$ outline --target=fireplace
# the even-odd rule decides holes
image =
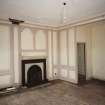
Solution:
[[[42,84],[48,82],[47,78],[46,74],[47,76],[46,71],[46,59],[29,59],[25,60],[22,60],[22,85],[25,86],[30,87]]]

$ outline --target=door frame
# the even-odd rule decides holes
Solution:
[[[85,65],[85,77],[87,81],[87,73],[86,60],[87,59],[86,52],[86,42],[77,42],[76,47],[77,45],[76,51],[77,49],[76,53],[77,51],[77,72],[78,84],[79,82],[79,78],[78,73],[79,75],[78,64],[78,44],[84,44],[85,49],[84,47],[84,55],[85,53],[84,57],[85,55],[85,60],[84,65],[85,63],[84,67]]]

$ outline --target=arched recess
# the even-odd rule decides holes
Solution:
[[[36,50],[46,50],[47,45],[46,47],[47,43],[47,39],[46,32],[42,30],[38,30],[35,34],[35,38],[34,36],[35,40],[34,38],[35,42],[35,46]]]
[[[33,39],[33,34],[31,30],[29,28],[25,28],[21,33],[21,44],[22,50],[33,50],[34,49],[33,42],[34,44]]]

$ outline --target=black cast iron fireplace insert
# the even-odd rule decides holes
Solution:
[[[48,80],[46,74],[46,59],[30,59],[26,60],[22,60],[22,85],[24,86],[31,87],[42,84],[48,82]],[[25,80],[26,76],[25,71],[25,65],[28,64],[35,64],[30,67],[29,68],[27,72],[27,83]],[[43,74],[42,73],[41,67],[36,64],[37,63],[43,63]],[[42,80],[42,75],[43,75],[43,79]]]

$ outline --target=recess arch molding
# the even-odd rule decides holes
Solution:
[[[36,50],[46,50],[47,48],[46,49],[47,45],[47,41],[46,32],[42,30],[38,30],[35,34],[35,38],[34,36],[35,40],[34,38],[35,42],[35,46]]]
[[[23,51],[26,50],[33,50],[34,48],[33,42],[34,44],[33,37],[33,33],[29,28],[25,28],[21,33],[21,46]]]

